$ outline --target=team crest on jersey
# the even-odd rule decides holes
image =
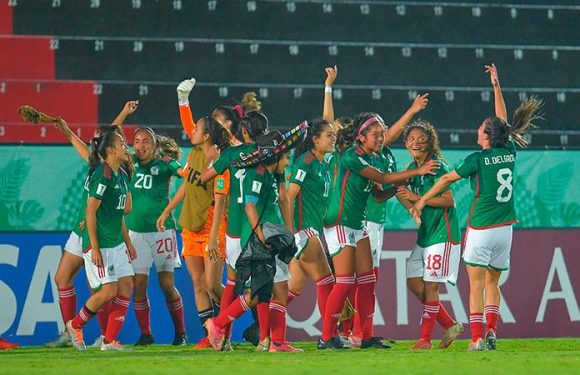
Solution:
[[[261,192],[262,183],[258,181],[253,181],[252,186],[252,192],[254,192],[258,194]]]
[[[104,193],[106,189],[106,186],[102,184],[99,183],[98,187],[97,188],[97,195],[98,195],[102,196]]]
[[[159,173],[159,168],[156,166],[152,166],[150,170],[152,175],[158,175]]]
[[[298,169],[295,177],[297,181],[304,182],[304,179],[306,175],[306,172],[304,170],[300,169]]]

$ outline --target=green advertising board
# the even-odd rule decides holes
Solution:
[[[80,201],[82,197],[82,184],[88,168],[70,146],[18,146],[6,145],[0,147],[0,231],[68,231],[74,226]],[[580,151],[552,151],[526,150],[518,153],[515,193],[516,210],[520,222],[515,226],[521,228],[563,228],[580,227],[580,194],[578,190],[580,183]],[[388,218],[386,229],[413,229],[417,226],[401,205],[393,199],[388,205]],[[466,226],[466,218],[473,194],[466,179],[454,184],[454,193],[462,227]],[[444,150],[443,154],[451,167],[455,166],[473,150]],[[393,150],[400,170],[410,161],[409,153],[402,148]],[[172,185],[171,194],[177,188],[179,181]],[[185,159],[189,149],[184,149],[182,154]]]

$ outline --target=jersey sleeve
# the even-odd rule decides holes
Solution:
[[[229,150],[232,148],[229,148],[222,152],[219,157],[212,165],[212,167],[216,170],[217,174],[223,174],[225,170],[227,170],[231,161],[231,153]]]
[[[229,170],[226,170],[223,174],[216,176],[214,180],[214,194],[227,195],[229,194],[230,186],[230,174]]]
[[[466,178],[473,175],[477,172],[478,163],[480,152],[476,152],[471,154],[463,160],[455,170],[461,178]]]
[[[189,105],[179,105],[179,111],[181,123],[184,131],[191,140],[192,134],[196,127],[196,125],[193,119],[193,115],[191,109]]]
[[[309,172],[309,165],[308,165],[301,160],[298,160],[293,164],[290,179],[290,183],[293,183],[302,186]]]
[[[357,155],[353,149],[348,149],[342,157],[341,162],[345,168],[350,170],[358,174],[365,168],[369,167],[374,168],[365,160],[363,156]]]
[[[179,178],[183,178],[182,177],[180,173],[183,167],[180,162],[174,159],[168,158],[169,159],[164,159],[166,167],[168,170],[171,176],[175,176]]]
[[[102,200],[106,192],[110,187],[112,179],[111,176],[106,177],[106,171],[100,164],[92,175],[89,184],[89,197],[93,197],[97,199]]]
[[[250,202],[257,204],[258,200],[263,189],[269,188],[264,185],[265,180],[264,176],[257,172],[258,171],[254,168],[248,170],[244,179],[243,187],[244,195],[244,203],[246,204]]]

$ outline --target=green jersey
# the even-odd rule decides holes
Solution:
[[[363,229],[365,225],[366,215],[366,205],[371,191],[374,185],[373,181],[361,176],[360,173],[364,168],[373,167],[376,160],[376,155],[368,155],[361,149],[354,146],[345,151],[335,163],[337,167],[329,199],[328,208],[324,222],[325,226],[343,225],[353,229]]]
[[[177,173],[181,166],[179,162],[167,156],[160,159],[155,159],[145,164],[140,164],[137,158],[134,157],[135,168],[130,186],[132,201],[132,212],[127,216],[126,223],[128,229],[137,232],[157,232],[156,223],[157,219],[169,202],[169,190],[172,176],[182,177]],[[173,215],[169,215],[164,224],[166,229],[175,229],[176,225]]]
[[[244,203],[244,215],[241,224],[241,248],[244,249],[251,236],[253,229],[245,213],[245,204],[252,202],[256,205],[257,214],[260,216],[260,224],[267,222],[274,224],[284,224],[279,204],[279,195],[278,184],[284,182],[277,179],[275,175],[269,172],[262,164],[257,167],[246,169],[245,177],[243,181]]]
[[[507,148],[491,148],[472,153],[456,168],[456,172],[463,178],[470,178],[470,183],[475,196],[471,206],[468,222],[470,228],[481,229],[513,224],[517,221],[514,206],[513,194],[515,177],[515,161],[516,157],[515,144],[510,140]]]
[[[97,227],[97,237],[100,248],[113,248],[123,243],[122,226],[122,222],[128,191],[128,176],[122,168],[116,174],[107,164],[101,163],[96,168],[89,181],[89,187],[88,196],[98,199],[101,203],[96,213]],[[85,224],[83,235],[83,248],[87,250],[91,246],[87,228]]]
[[[322,234],[323,221],[329,195],[330,183],[330,171],[328,163],[318,160],[312,152],[308,151],[295,160],[292,166],[290,182],[299,185],[301,188],[295,200],[294,209],[294,229],[296,232],[306,228],[312,227]]]
[[[240,237],[241,233],[241,223],[245,215],[243,203],[243,184],[247,170],[245,169],[237,169],[230,166],[230,163],[244,155],[252,152],[256,149],[254,144],[243,144],[238,146],[228,148],[221,153],[219,158],[213,163],[213,167],[216,171],[218,175],[223,174],[228,168],[230,172],[230,185],[229,202],[227,226],[226,232],[229,237]]]
[[[377,202],[372,195],[368,198],[367,207],[367,221],[382,224],[386,222],[386,209],[387,201]],[[396,162],[394,157],[391,151],[388,147],[384,147],[381,151],[377,153],[377,169],[384,173],[392,173],[397,171]],[[386,184],[382,186],[383,190],[387,190],[393,186],[392,184]]]
[[[439,243],[450,242],[456,244],[460,243],[460,230],[455,205],[451,208],[445,208],[433,207],[426,205],[423,210],[421,216],[421,225],[418,230],[417,246],[426,247]],[[417,195],[422,196],[438,181],[440,177],[449,172],[449,168],[445,162],[433,155],[432,160],[439,160],[441,165],[434,176],[429,174],[413,177],[410,181],[410,189]],[[418,168],[417,162],[413,162],[409,165],[408,170],[413,170]],[[439,196],[444,192],[450,190],[450,186],[437,195]]]

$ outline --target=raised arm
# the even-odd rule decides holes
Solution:
[[[325,81],[325,85],[323,107],[323,119],[329,121],[331,124],[335,118],[333,106],[333,100],[332,87],[337,77],[338,73],[338,69],[336,65],[333,67],[329,67],[325,68],[327,76]]]
[[[388,130],[385,134],[384,141],[384,146],[387,147],[397,140],[401,135],[409,122],[411,121],[413,117],[424,109],[425,109],[428,104],[428,93],[421,95],[417,95],[413,102],[409,108]]]
[[[489,73],[491,82],[494,92],[494,98],[495,116],[503,120],[507,123],[507,110],[505,102],[502,93],[499,81],[497,69],[494,63],[490,65],[485,65],[485,72]]]
[[[113,119],[112,125],[116,125],[117,126],[122,127],[127,117],[132,114],[138,109],[139,101],[137,100],[132,100],[134,101],[130,101],[126,102],[123,108],[114,120]]]
[[[191,139],[193,131],[196,125],[194,121],[192,112],[189,103],[189,95],[194,86],[196,82],[195,78],[191,78],[183,81],[177,86],[177,92],[179,108],[180,119],[184,130],[188,137]]]
[[[82,159],[88,163],[89,160],[90,150],[88,146],[71,130],[65,120],[59,117],[54,124],[57,129],[66,137]]]

